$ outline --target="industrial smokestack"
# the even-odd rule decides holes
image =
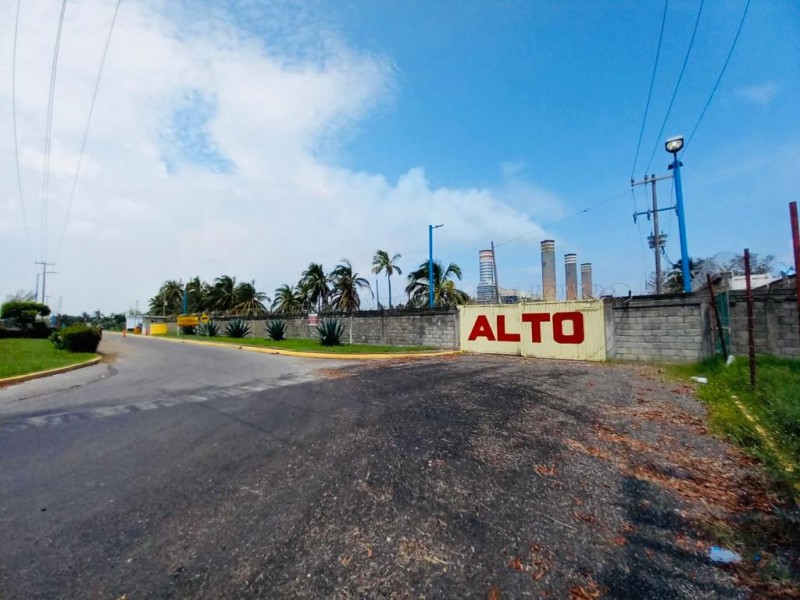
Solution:
[[[565,254],[566,299],[567,300],[577,300],[578,296],[577,267],[577,255],[573,253]]]
[[[555,253],[555,244],[554,240],[543,240],[541,244],[542,275],[543,281],[543,290],[542,297],[544,301],[552,301],[556,300],[556,276]]]
[[[592,279],[592,267],[591,263],[583,263],[581,266],[581,276],[582,298],[585,299],[592,299],[592,290],[593,286]]]
[[[477,289],[477,301],[480,303],[492,303],[497,302],[496,293],[496,287],[494,275],[494,260],[493,251],[489,249],[479,251],[479,281]]]

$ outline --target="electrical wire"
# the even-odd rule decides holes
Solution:
[[[90,105],[89,111],[84,131],[76,169],[73,179],[62,231],[56,253],[56,257],[54,262],[58,262],[58,257],[62,248],[71,211],[84,155],[92,117],[105,64],[113,32],[122,0],[117,0],[109,31],[106,39]]]
[[[12,78],[11,87],[13,132],[15,155],[18,192],[25,235],[28,247],[31,257],[35,259],[35,254],[29,231],[26,211],[24,199],[19,154],[19,149],[17,127],[16,102],[16,59],[20,9],[22,0],[18,0],[15,20],[13,50],[12,51]]]
[[[641,127],[634,159],[631,171],[631,179],[633,179],[639,154],[652,94],[662,43],[668,4],[668,0],[665,0],[659,37],[656,55],[651,76],[651,80]]]
[[[687,139],[681,153],[681,157],[685,153],[699,126],[716,92],[727,67],[739,38],[741,32],[747,15],[751,0],[747,0],[738,28],[725,61],[718,77],[695,125]]]
[[[48,204],[49,184],[49,171],[52,133],[53,108],[58,57],[65,12],[67,0],[63,0],[59,20],[52,64],[49,93],[47,117],[45,136],[44,167],[43,171],[42,194],[41,234],[42,242],[42,258],[46,261],[47,253]]]
[[[627,191],[622,192],[576,212],[556,221],[540,226],[542,230],[551,228],[575,217],[585,213],[619,198],[628,193]],[[495,247],[502,246],[517,240],[541,234],[538,232],[533,232],[531,233],[519,235],[496,244]]]
[[[691,37],[675,87],[665,115],[658,134],[645,170],[646,174],[649,170],[658,147],[676,97],[686,68],[695,39],[698,27],[702,13],[705,0],[701,0]]]

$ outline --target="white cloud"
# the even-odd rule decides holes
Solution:
[[[512,168],[507,184],[497,189],[432,188],[422,166],[413,166],[394,183],[380,174],[352,171],[338,166],[329,140],[346,140],[370,112],[392,100],[395,73],[389,59],[356,53],[327,32],[287,35],[284,49],[237,28],[230,16],[180,24],[155,7],[131,1],[122,4],[91,128],[83,169],[55,276],[47,281],[54,297],[63,296],[65,312],[124,310],[138,299],[143,306],[164,279],[197,275],[209,279],[224,273],[255,281],[269,293],[282,282],[293,282],[312,259],[330,268],[341,258],[349,258],[366,275],[376,247],[403,254],[403,267],[412,269],[427,256],[427,223],[447,223],[436,235],[436,246],[457,257],[468,274],[486,242],[538,230],[514,198],[550,214],[561,210],[555,196],[524,182]],[[33,259],[40,260],[40,201],[47,91],[57,15],[48,1],[23,3],[18,49],[17,112],[25,198],[35,258],[28,253],[21,225],[10,123],[0,126],[0,233],[12,259],[0,272],[0,293],[34,286]],[[59,63],[54,115],[47,259],[54,260],[65,219],[70,187],[99,62],[114,3],[76,0],[68,3]],[[194,94],[213,106],[200,134],[229,165],[224,169],[187,162],[185,149],[169,168],[164,159],[180,144],[181,128],[174,123],[175,112],[185,108]],[[15,3],[4,3],[0,10],[0,80],[10,81]],[[291,45],[292,38],[317,40],[313,52],[303,52]],[[0,87],[0,110],[8,114],[11,102],[9,86]]]
[[[760,84],[748,86],[743,86],[735,89],[738,96],[749,102],[765,106],[771,103],[780,91],[780,85],[772,81],[768,81]]]

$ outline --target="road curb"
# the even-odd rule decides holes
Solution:
[[[313,352],[304,352],[237,344],[208,342],[167,338],[159,336],[140,336],[134,337],[148,339],[157,339],[161,341],[240,350],[275,355],[304,358],[351,360],[381,360],[423,358],[433,358],[461,354],[461,350],[455,350],[436,352],[401,353],[357,354]]]
[[[102,360],[102,356],[97,357],[83,362],[48,370],[35,372],[17,376],[5,378],[0,378],[0,387],[24,382],[35,379],[68,372],[93,365],[98,363]]]

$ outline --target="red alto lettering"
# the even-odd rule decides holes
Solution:
[[[550,314],[546,313],[522,313],[522,321],[525,322],[531,323],[531,341],[535,343],[540,343],[542,340],[541,329],[542,323],[550,321]]]
[[[552,340],[559,344],[582,344],[585,340],[585,332],[584,315],[580,312],[539,313],[522,313],[521,322],[530,324],[530,342],[535,343],[543,343],[543,324],[552,321]],[[507,330],[507,315],[496,315],[496,336],[487,315],[478,315],[468,337],[468,341],[474,341],[480,338],[484,338],[488,341],[509,342],[520,342],[522,337],[520,333]],[[567,322],[571,326],[564,326]]]
[[[552,319],[553,325],[553,338],[555,342],[562,344],[579,344],[583,342],[585,338],[584,321],[582,312],[564,312],[554,314]],[[569,321],[572,323],[572,333],[567,335],[564,331],[564,322]]]
[[[497,341],[510,342],[517,342],[521,341],[521,336],[519,333],[507,332],[506,329],[506,317],[503,315],[497,315]]]
[[[475,341],[478,337],[483,337],[490,341],[495,341],[495,337],[490,324],[486,316],[484,315],[478,315],[471,332],[468,337],[468,341]]]

